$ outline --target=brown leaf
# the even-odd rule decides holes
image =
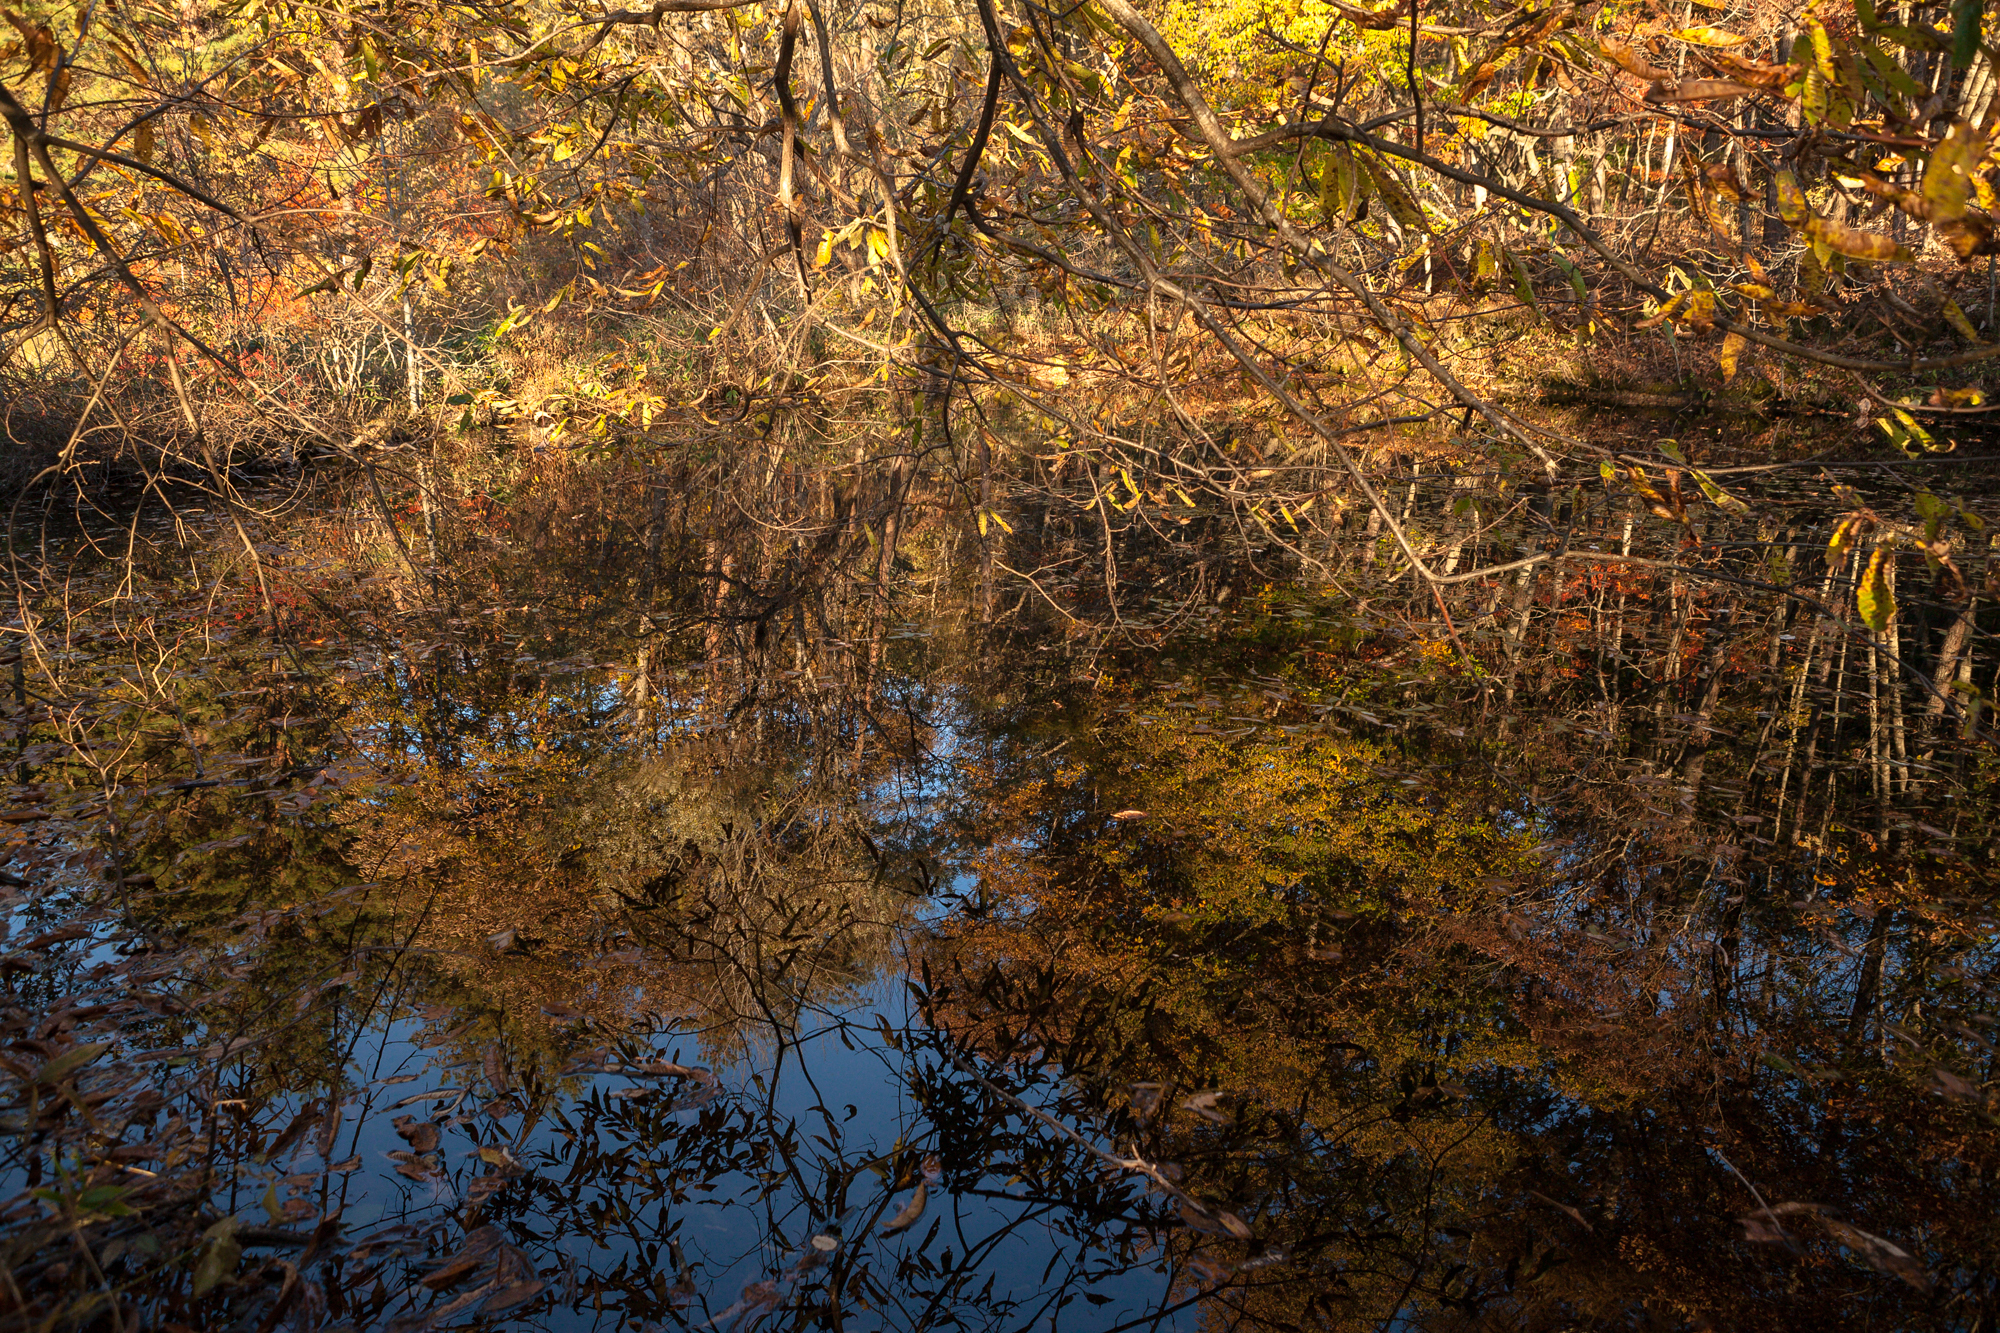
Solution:
[[[907,1204],[881,1228],[880,1235],[892,1235],[905,1230],[921,1218],[927,1206],[928,1188],[926,1184],[919,1183]]]
[[[1652,65],[1643,55],[1630,45],[1612,38],[1602,38],[1600,42],[1600,50],[1604,57],[1625,71],[1648,83],[1654,83],[1672,78],[1667,72]]]
[[[411,1145],[412,1149],[418,1153],[426,1153],[434,1150],[438,1147],[440,1136],[436,1125],[427,1121],[418,1121],[413,1117],[407,1115],[394,1118],[392,1123],[398,1135]]]
[[[460,1283],[479,1267],[480,1259],[470,1256],[461,1256],[448,1261],[445,1265],[422,1278],[422,1285],[433,1290],[442,1290]]]
[[[1774,64],[1750,59],[1727,50],[1708,50],[1697,53],[1699,59],[1735,81],[1760,89],[1779,90],[1797,77],[1797,67],[1789,64]]]
[[[483,1311],[490,1313],[509,1308],[527,1301],[544,1289],[547,1283],[538,1279],[531,1279],[513,1283],[492,1294],[484,1304]]]
[[[1937,230],[1961,261],[1979,256],[2000,253],[2000,242],[1996,242],[1994,225],[1992,218],[1976,210],[1968,209],[1963,216],[1952,222],[1938,225]]]
[[[1980,1092],[1977,1086],[1952,1071],[1939,1067],[1931,1070],[1931,1076],[1936,1082],[1938,1089],[1943,1095],[1954,1098],[1971,1100],[1980,1098]]]
[[[1755,92],[1753,88],[1731,80],[1711,79],[1670,80],[1655,82],[1648,90],[1643,100],[1652,104],[1669,104],[1723,99],[1749,95]]]
[[[1725,163],[1707,165],[1703,170],[1704,176],[1717,193],[1735,202],[1743,202],[1748,196],[1748,192],[1738,179],[1732,165]]]
[[[1830,1236],[1877,1270],[1896,1276],[1921,1292],[1929,1293],[1933,1285],[1930,1275],[1915,1258],[1888,1240],[1834,1219],[1824,1217],[1823,1223]]]
[[[1557,1209],[1571,1218],[1588,1231],[1595,1230],[1581,1211],[1570,1205],[1562,1203],[1537,1191],[1529,1190],[1532,1197]],[[1743,1219],[1747,1231],[1749,1219]],[[1748,1239],[1761,1239],[1753,1236]]]

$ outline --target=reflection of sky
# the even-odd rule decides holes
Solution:
[[[1092,1271],[1082,1288],[1106,1303],[1073,1302],[1056,1315],[1060,1329],[1106,1328],[1145,1316],[1167,1298],[1168,1279],[1146,1264],[1122,1266],[1114,1253],[1079,1254],[1076,1222],[1021,1199],[1002,1170],[984,1171],[985,1163],[947,1162],[947,1180],[980,1194],[933,1186],[928,1211],[907,1233],[884,1238],[878,1227],[911,1197],[906,1187],[883,1199],[884,1181],[861,1165],[905,1148],[926,1152],[934,1135],[904,1078],[905,1060],[933,1058],[891,1049],[875,1023],[879,1014],[895,1032],[915,1034],[909,992],[901,976],[883,975],[856,993],[850,1006],[805,1015],[798,1038],[716,1071],[725,1092],[711,1107],[674,1113],[675,1129],[648,1134],[621,1120],[613,1092],[652,1081],[598,1073],[557,1099],[556,1110],[508,1144],[515,1159],[533,1171],[488,1205],[488,1212],[532,1258],[555,1294],[515,1312],[527,1326],[562,1329],[607,1328],[614,1292],[600,1316],[588,1294],[588,1274],[661,1270],[669,1285],[675,1280],[664,1242],[675,1239],[692,1267],[697,1298],[682,1314],[692,1327],[737,1303],[748,1284],[784,1279],[819,1234],[840,1237],[840,1260],[865,1259],[877,1280],[896,1292],[898,1265],[922,1254],[938,1264],[948,1250],[959,1270],[932,1309],[936,1278],[887,1309],[846,1308],[843,1322],[853,1328],[985,1327],[1047,1326],[1047,1299],[1079,1263]],[[475,1115],[464,1125],[447,1115],[440,1147],[444,1179],[416,1183],[396,1175],[390,1153],[408,1150],[392,1123],[396,1116],[471,1110],[482,1098],[480,1061],[420,1047],[427,1025],[405,1018],[375,1026],[357,1047],[350,1073],[372,1090],[349,1098],[335,1160],[359,1156],[359,1169],[332,1178],[331,1196],[352,1241],[385,1228],[412,1226],[437,1234],[428,1257],[412,1260],[409,1277],[418,1278],[454,1247],[463,1228],[451,1218],[465,1185],[482,1171],[476,1149],[495,1140],[496,1123]],[[750,1135],[732,1146],[739,1161],[790,1138],[797,1175],[765,1196],[756,1170],[728,1170],[685,1183],[687,1201],[636,1206],[629,1220],[592,1225],[632,1197],[626,1167],[649,1156],[662,1166],[707,1123],[728,1122],[740,1108]],[[624,1162],[586,1176],[581,1190],[566,1189],[566,1176],[584,1148],[624,1148]],[[265,1222],[255,1205],[264,1181],[253,1177],[237,1192],[246,1223]],[[696,1041],[670,1032],[654,1038],[654,1050],[691,1059]],[[318,1170],[309,1145],[271,1168],[274,1175]],[[831,1182],[853,1172],[844,1215],[826,1215]],[[591,1102],[607,1109],[594,1134],[587,1132]],[[716,1326],[750,1327],[749,1311]],[[784,1171],[781,1153],[757,1165]],[[649,1239],[660,1243],[650,1266],[644,1247]],[[978,1292],[976,1307],[962,1308],[958,1298]],[[288,1105],[272,1118],[282,1125],[296,1107]],[[519,1132],[518,1115],[497,1123]]]

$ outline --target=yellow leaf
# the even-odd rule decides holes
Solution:
[[[1680,40],[1706,46],[1726,48],[1746,44],[1750,39],[1745,36],[1706,26],[1694,26],[1673,30],[1672,36]]]
[[[1909,247],[1899,244],[1888,234],[1862,231],[1824,217],[1816,217],[1809,220],[1805,228],[1807,234],[1830,249],[1848,257],[1873,262],[1910,262],[1915,257]]]
[[[1740,333],[1730,332],[1725,336],[1718,354],[1718,362],[1723,372],[1725,383],[1731,383],[1738,373],[1740,356],[1747,345],[1747,339]]]
[[[1863,620],[1871,630],[1880,633],[1886,630],[1896,613],[1897,608],[1893,593],[1888,584],[1888,562],[1891,548],[1879,544],[1871,557],[1857,591],[1857,607]]]
[[[1795,227],[1803,227],[1811,216],[1804,192],[1800,187],[1796,177],[1790,170],[1777,172],[1776,185],[1778,209],[1783,221]]]
[[[1953,124],[1945,138],[1933,151],[1923,179],[1922,193],[1929,220],[1936,224],[1956,222],[1965,216],[1977,166],[1987,147],[1986,139],[1968,121],[1961,119]]]
[[[1634,328],[1643,330],[1655,327],[1674,317],[1686,304],[1690,293],[1684,290],[1672,297],[1657,309],[1654,314],[1635,323]]]
[[[1966,341],[1977,344],[1981,341],[1973,325],[1960,307],[1952,300],[1946,299],[1943,304],[1943,313],[1947,321]]]

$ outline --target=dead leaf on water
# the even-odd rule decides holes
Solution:
[[[449,1261],[442,1267],[420,1279],[421,1284],[433,1290],[441,1290],[457,1285],[479,1268],[479,1259],[469,1256],[462,1256]]]
[[[513,1283],[492,1294],[486,1301],[483,1308],[485,1312],[496,1312],[522,1303],[532,1298],[546,1287],[547,1283],[537,1278]]]
[[[905,1230],[921,1218],[927,1205],[928,1195],[928,1185],[919,1182],[910,1200],[880,1231],[881,1236],[892,1235]]]
[[[398,1136],[407,1141],[416,1153],[427,1153],[437,1149],[440,1139],[438,1127],[429,1121],[417,1121],[413,1116],[398,1116],[391,1122]]]
[[[1830,1236],[1872,1267],[1901,1279],[1921,1292],[1929,1293],[1933,1285],[1932,1279],[1921,1263],[1908,1253],[1886,1239],[1834,1219],[1826,1218],[1823,1222]]]

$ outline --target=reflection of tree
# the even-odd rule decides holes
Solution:
[[[1935,1038],[1855,1043],[1884,1001],[1880,920],[1895,910],[1923,923],[1893,972],[1930,1033],[1972,1018],[1965,917],[1920,860],[1746,855],[1737,822],[1647,815],[1648,789],[1594,789],[1586,799],[1522,801],[1540,771],[1575,771],[1573,742],[1530,734],[1512,754],[1426,752],[1406,725],[1384,742],[1301,737],[1228,743],[1169,692],[1103,733],[1097,747],[998,787],[987,807],[977,893],[924,944],[933,1016],[961,1042],[1030,1080],[1145,1160],[1168,1165],[1196,1199],[1249,1220],[1247,1243],[1184,1214],[1173,1241],[1187,1289],[1220,1285],[1210,1318],[1276,1326],[1574,1327],[1665,1321],[1776,1328],[1842,1324],[1862,1302],[1881,1325],[1951,1326],[1958,1316],[1924,1314],[1928,1274],[1957,1261],[1962,1298],[1983,1303],[1997,1245],[1990,1188],[1961,1164],[1988,1159],[1977,1104],[1954,1098]],[[1800,904],[1837,882],[1858,906]],[[1751,1182],[1775,1209],[1759,1231]]]

